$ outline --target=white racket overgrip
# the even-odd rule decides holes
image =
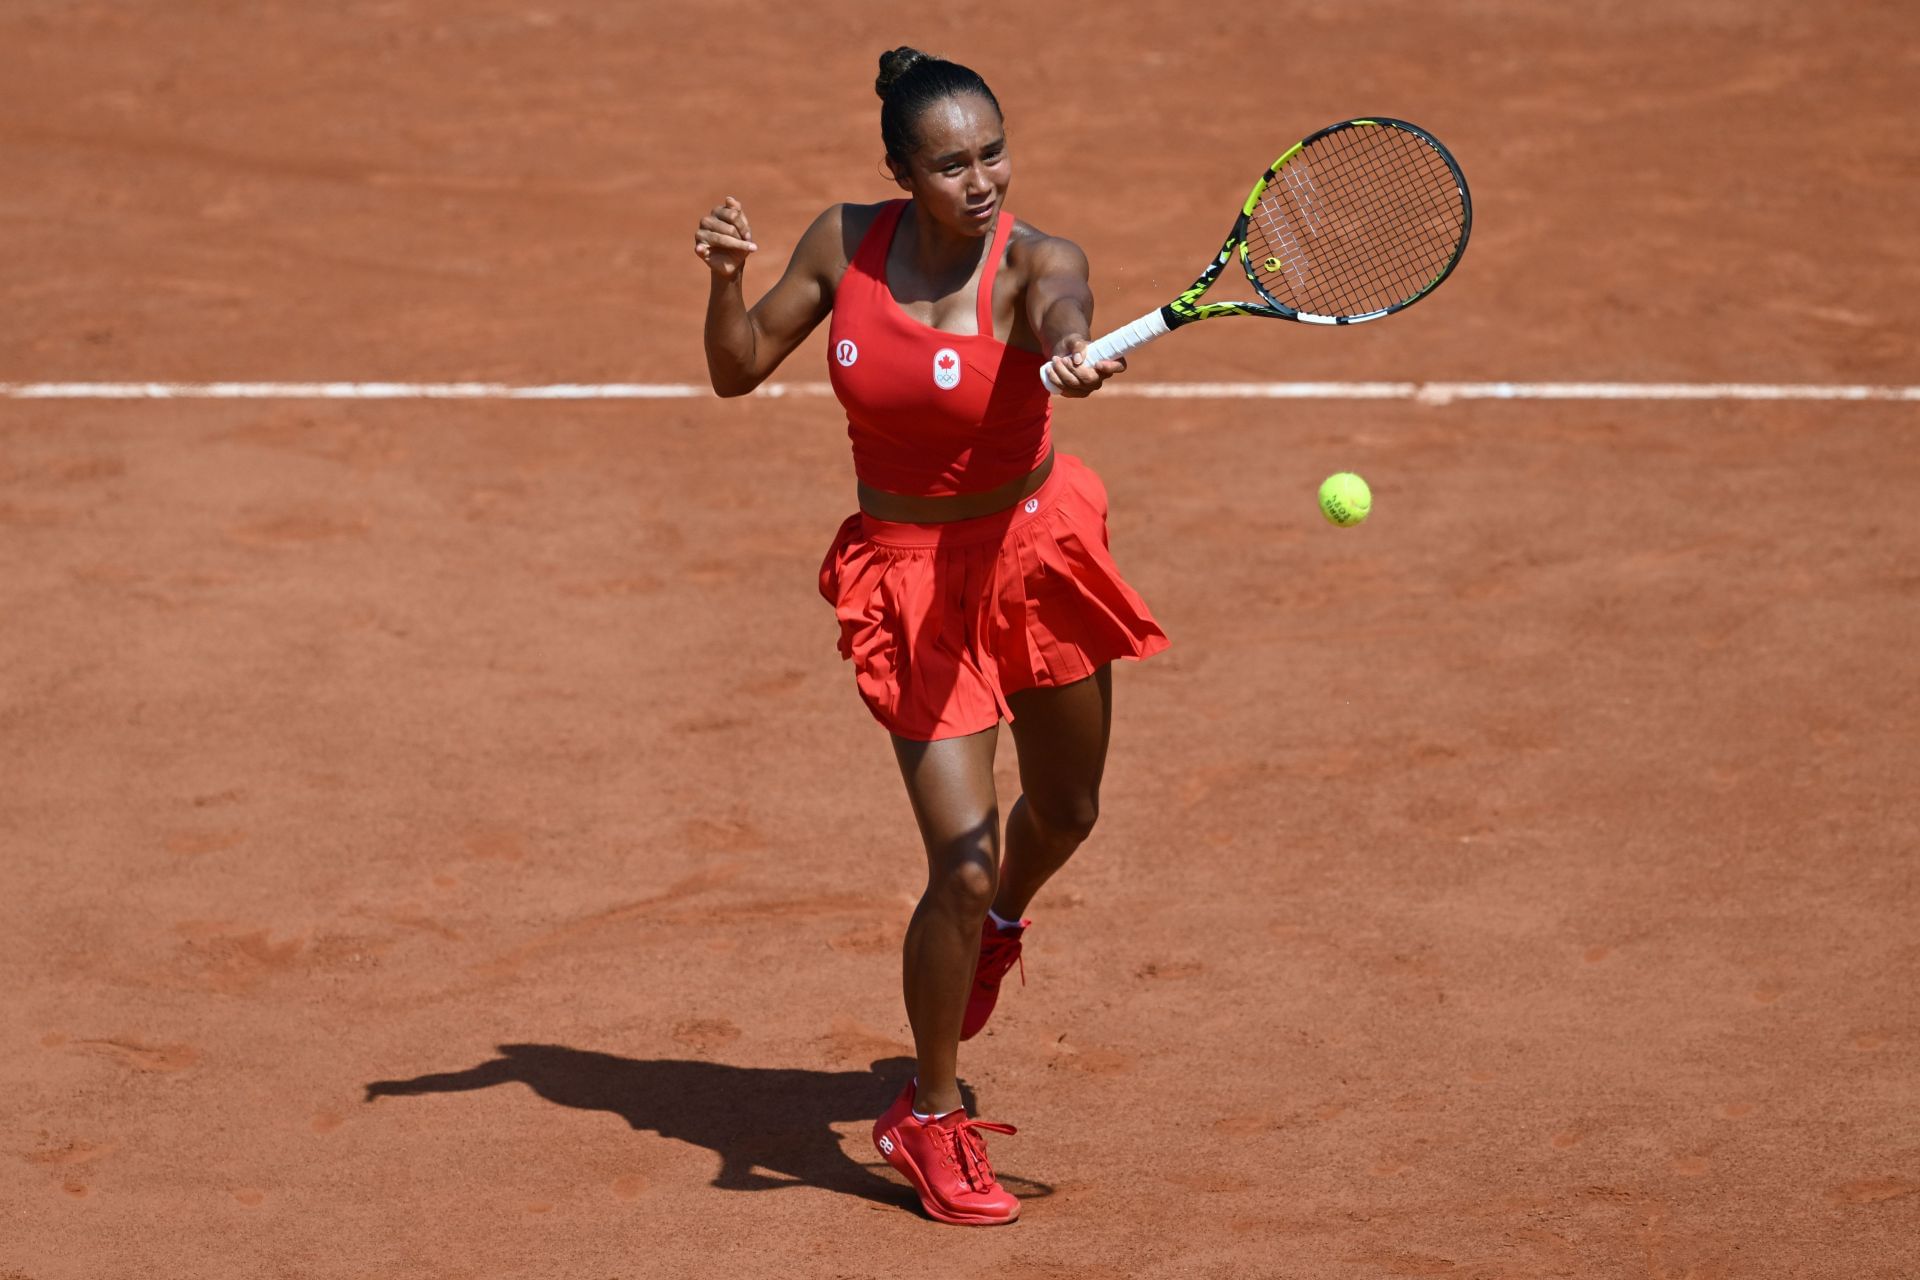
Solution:
[[[1115,358],[1170,332],[1161,308],[1156,308],[1133,322],[1098,339],[1085,348],[1084,357],[1089,362]],[[1061,390],[1054,380],[1050,361],[1040,370],[1041,380],[1051,393]]]

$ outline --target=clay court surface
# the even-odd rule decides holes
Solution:
[[[1036,905],[1026,976],[960,1063],[980,1116],[1021,1126],[991,1150],[1026,1211],[1017,1227],[969,1232],[925,1220],[865,1134],[911,1068],[897,957],[923,858],[885,736],[861,708],[813,574],[854,493],[842,418],[830,398],[574,403],[0,401],[0,1278],[666,1277],[675,1276],[1905,1278],[1920,1274],[1920,955],[1914,863],[1920,843],[1920,405],[1157,401],[1112,394],[1060,408],[1055,433],[1109,484],[1114,555],[1174,640],[1168,653],[1118,669],[1115,735],[1097,834]],[[1128,379],[1920,382],[1919,147],[1901,121],[1919,64],[1907,5],[1740,3],[1384,3],[1213,10],[1128,0],[1088,17],[985,5],[905,22],[888,6],[415,3],[192,5],[12,2],[0,16],[0,380],[702,382],[697,216],[725,193],[744,200],[760,242],[756,294],[826,202],[882,199],[873,57],[904,41],[975,64],[1001,94],[1017,163],[1013,211],[1087,246],[1107,322],[1164,302],[1210,255],[1258,168],[1301,133],[1361,111],[1416,119],[1453,145],[1476,190],[1475,240],[1454,279],[1407,315],[1346,332],[1224,321],[1141,352]],[[1375,516],[1352,532],[1322,522],[1313,486],[1348,467],[1373,481]],[[776,377],[824,380],[819,334]],[[1018,790],[1004,735],[1002,812]]]

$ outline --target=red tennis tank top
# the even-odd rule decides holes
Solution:
[[[863,238],[835,293],[828,348],[829,375],[836,395],[846,409],[856,477],[876,489],[908,496],[945,496],[989,490],[1031,472],[1050,449],[1051,399],[1039,375],[1044,358],[993,338],[992,284],[1015,220],[1003,209],[978,283],[976,335],[962,335],[935,329],[908,316],[886,284],[886,261],[895,230],[909,201],[897,200],[883,208]]]

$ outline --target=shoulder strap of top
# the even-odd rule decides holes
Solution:
[[[997,269],[1015,222],[1013,216],[1003,209],[999,214],[994,237],[988,251],[978,288],[977,301],[977,325],[979,335],[989,338],[994,336],[992,301],[992,286]]]
[[[885,280],[885,261],[895,230],[908,201],[902,199],[888,202],[876,215],[858,246],[850,266],[878,282]]]

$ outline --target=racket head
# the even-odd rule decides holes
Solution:
[[[1276,314],[1303,322],[1341,325],[1368,322],[1404,309],[1436,289],[1457,266],[1471,233],[1472,209],[1469,187],[1453,155],[1428,131],[1402,120],[1377,115],[1338,122],[1308,136],[1282,154],[1256,184],[1243,209],[1238,252],[1251,285]]]

